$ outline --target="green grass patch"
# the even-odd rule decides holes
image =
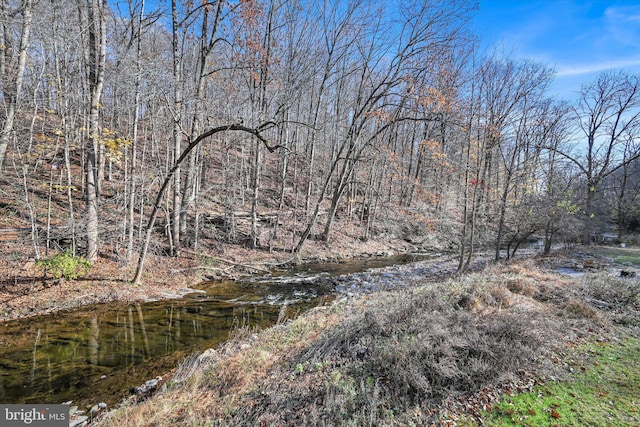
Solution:
[[[64,279],[74,280],[90,271],[91,263],[83,257],[73,255],[70,249],[62,253],[58,254],[48,259],[42,259],[36,262],[36,266],[42,270],[46,276],[49,271],[55,279],[66,278]]]
[[[572,362],[573,375],[570,381],[554,382],[537,387],[531,392],[506,397],[489,412],[485,413],[483,417],[484,425],[502,426],[640,426],[640,340],[630,339],[623,342],[610,344],[593,343],[584,349],[585,358],[580,362]]]
[[[637,256],[633,255],[619,255],[612,257],[614,258],[616,262],[623,264],[640,265],[640,255]]]
[[[597,247],[592,250],[594,254],[601,255],[612,259],[618,263],[630,265],[640,265],[640,248],[631,248],[609,247]]]

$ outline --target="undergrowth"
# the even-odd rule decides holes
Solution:
[[[49,258],[37,261],[36,266],[42,270],[45,275],[49,272],[56,279],[65,278],[63,279],[75,280],[80,276],[88,273],[91,267],[90,261],[80,256],[76,256],[69,250]]]

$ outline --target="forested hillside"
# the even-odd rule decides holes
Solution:
[[[215,253],[222,243],[301,256],[309,240],[324,242],[330,248],[336,234],[348,233],[355,239],[403,239],[417,247],[455,250],[459,255],[459,268],[463,270],[478,247],[492,248],[497,258],[507,256],[532,237],[544,238],[547,252],[555,241],[591,241],[604,233],[625,236],[638,228],[640,79],[622,71],[608,71],[585,83],[574,101],[555,100],[548,90],[555,73],[549,65],[480,51],[469,25],[475,1],[275,1],[7,0],[0,2],[0,75],[2,104],[0,138],[0,240],[24,243],[24,250],[4,253],[4,257],[43,259],[66,250],[95,262],[105,258],[130,271],[128,279],[140,280],[147,253],[170,260],[187,253]]]

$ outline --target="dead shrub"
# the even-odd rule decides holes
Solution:
[[[479,313],[483,312],[487,310],[506,308],[511,305],[513,294],[505,287],[499,284],[491,284],[488,286],[484,286],[466,290],[459,298],[457,304],[461,308]]]
[[[587,275],[580,281],[580,288],[586,296],[606,303],[618,307],[631,307],[640,308],[640,282],[634,278],[626,278],[614,277],[607,273],[598,273],[600,274]]]
[[[567,291],[566,287],[561,285],[557,283],[540,283],[537,287],[533,296],[534,299],[540,302],[553,304],[560,305],[565,304],[568,300]]]
[[[506,308],[510,306],[513,296],[511,291],[507,288],[499,284],[495,284],[489,288],[489,292],[494,301],[502,308]]]
[[[289,367],[290,372],[300,371],[295,376],[295,383],[314,384],[306,389],[296,387],[293,394],[290,386],[262,389],[254,398],[251,410],[239,413],[238,424],[272,419],[278,413],[281,425],[377,425],[390,422],[390,414],[405,413],[410,408],[422,408],[426,414],[430,408],[447,397],[471,393],[487,385],[513,375],[525,366],[530,369],[541,349],[541,338],[530,327],[531,318],[502,312],[485,315],[462,309],[458,304],[458,298],[453,298],[441,287],[433,287],[427,292],[407,292],[387,303],[378,305],[338,326],[297,356]],[[510,293],[505,287],[490,286],[482,295],[494,305],[506,302]],[[314,366],[331,366],[327,371],[307,373],[307,369]],[[302,379],[311,374],[313,381]]]
[[[606,272],[601,272],[596,274],[586,275],[578,282],[578,286],[574,293],[578,299],[579,298],[587,304],[594,310],[598,312],[601,318],[605,318],[619,325],[630,327],[640,327],[640,282],[635,278],[622,278],[614,276]]]
[[[582,300],[576,299],[571,299],[563,306],[563,312],[572,317],[579,318],[586,318],[594,320],[600,320],[601,318],[597,310]]]
[[[532,260],[527,259],[527,260],[517,262],[513,262],[503,265],[502,270],[502,274],[514,274],[519,276],[523,276],[528,274],[533,271],[539,269],[535,265]]]
[[[505,281],[505,285],[508,290],[513,293],[522,295],[528,297],[532,297],[536,294],[537,290],[536,286],[531,279],[527,278],[519,277],[510,278]]]

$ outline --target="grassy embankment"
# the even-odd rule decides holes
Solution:
[[[225,346],[184,364],[164,391],[143,402],[126,404],[95,424],[107,426],[304,425],[494,425],[640,425],[638,410],[640,302],[638,281],[621,279],[608,272],[589,273],[578,279],[562,276],[528,262],[506,265],[436,283],[424,283],[411,289],[346,299],[311,311],[296,319],[261,332],[239,330]]]

